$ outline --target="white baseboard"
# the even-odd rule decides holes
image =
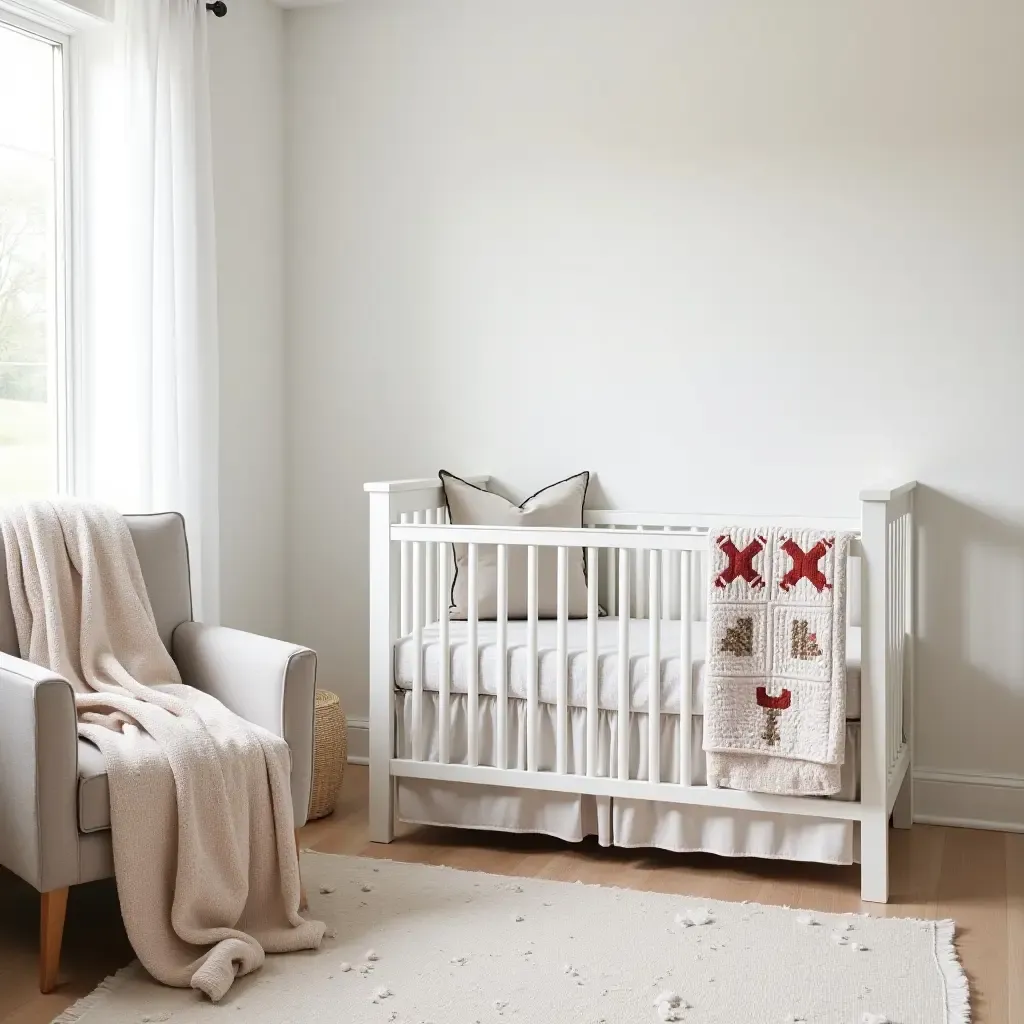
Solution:
[[[1024,777],[962,772],[948,772],[920,768],[914,770],[914,821],[926,824],[944,825],[1011,832],[1024,832]]]
[[[368,765],[369,760],[369,719],[348,717],[347,721],[348,733],[348,764]]]

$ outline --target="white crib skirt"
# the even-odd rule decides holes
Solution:
[[[601,845],[635,848],[652,847],[678,852],[706,852],[726,856],[774,858],[847,865],[859,859],[857,823],[777,813],[760,813],[629,799],[535,791],[506,787],[401,778],[398,782],[398,817],[408,823],[544,834],[573,842],[595,834]],[[598,711],[598,776],[614,775],[617,762],[617,712]],[[526,701],[508,700],[509,768],[526,769]],[[586,709],[569,707],[567,755],[569,773],[586,774]],[[630,778],[646,780],[648,761],[648,714],[630,713]],[[479,696],[478,734],[481,765],[496,764],[496,698]],[[661,781],[678,782],[679,717],[661,716]],[[835,799],[856,800],[859,775],[859,722],[848,722],[841,792]],[[454,694],[450,698],[450,755],[452,763],[465,763],[467,749],[467,696]],[[538,704],[538,768],[555,770],[556,707],[549,704]],[[425,691],[422,702],[425,758],[438,760],[438,694]],[[412,694],[403,690],[396,693],[398,757],[411,758]],[[702,748],[703,718],[692,718],[692,778],[695,786],[706,783],[705,758]]]

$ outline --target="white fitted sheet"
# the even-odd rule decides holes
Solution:
[[[598,708],[605,710],[618,709],[618,618],[607,617],[598,622]],[[649,666],[649,619],[631,619],[629,628],[630,706],[633,712],[647,711]],[[665,714],[680,712],[680,622],[663,621],[660,632],[661,662],[661,709]],[[587,664],[587,619],[575,619],[568,622],[568,706],[586,708]],[[538,696],[541,704],[557,704],[557,622],[553,620],[538,621]],[[528,654],[526,621],[509,621],[507,633],[509,697],[526,699],[527,693]],[[478,693],[496,695],[497,665],[496,622],[478,622]],[[452,621],[449,626],[452,694],[467,693],[470,658],[467,623]],[[847,720],[860,720],[861,628],[851,626],[847,632]],[[692,676],[691,687],[693,715],[703,715],[706,624],[702,622],[691,625]],[[424,690],[439,691],[441,659],[438,624],[423,628]],[[416,648],[411,635],[395,642],[395,680],[398,688],[411,690]]]
[[[549,835],[572,842],[594,834],[602,846],[658,848],[678,852],[706,852],[724,856],[748,856],[846,865],[859,859],[858,823],[843,820],[719,808],[429,780],[398,779],[398,817],[410,823]],[[860,767],[860,722],[849,722],[846,731],[846,751],[837,801],[858,799]],[[570,773],[586,773],[586,709],[568,709],[567,766]],[[617,764],[617,712],[601,710],[598,719],[598,776],[609,776]],[[648,765],[648,716],[643,712],[630,714],[630,778],[646,780]],[[661,781],[678,782],[679,716],[663,715],[661,726]],[[496,700],[485,695],[480,698],[477,717],[480,765],[495,764]],[[542,703],[538,710],[538,767],[542,772],[555,770],[556,708]],[[449,713],[451,762],[466,763],[468,697],[456,694],[451,699]],[[509,768],[526,769],[525,700],[509,700]],[[397,757],[411,757],[412,698],[404,691],[396,695]],[[427,692],[423,702],[424,751],[426,760],[438,759],[438,695]],[[706,785],[705,755],[702,749],[703,717],[691,719],[691,770],[693,785]]]

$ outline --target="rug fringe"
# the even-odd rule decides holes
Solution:
[[[957,954],[954,940],[955,936],[955,921],[948,919],[935,922],[935,955],[945,983],[945,997],[947,1016],[947,1024],[970,1024],[971,1018],[969,981]]]
[[[127,974],[133,965],[129,965],[103,980],[93,991],[73,1004],[53,1020],[50,1024],[77,1024],[88,1013],[93,1010],[104,1000],[125,983]]]

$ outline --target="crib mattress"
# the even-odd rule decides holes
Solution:
[[[598,707],[604,711],[618,709],[618,618],[607,617],[598,622]],[[661,709],[665,714],[680,712],[680,622],[664,621],[660,631],[660,663]],[[647,711],[649,687],[649,620],[631,618],[629,632],[630,709],[635,712]],[[587,620],[568,621],[568,706],[587,707]],[[538,622],[538,697],[541,704],[557,704],[557,621],[545,620]],[[526,699],[528,669],[527,622],[511,621],[507,629],[508,667],[508,696]],[[497,693],[497,665],[496,622],[478,622],[478,693],[492,695]],[[467,694],[470,656],[466,622],[451,622],[449,628],[452,693]],[[861,683],[861,628],[851,626],[847,632],[847,720],[859,720]],[[704,714],[706,623],[691,624],[692,677],[691,682],[691,705],[694,716]],[[423,629],[424,689],[433,693],[439,691],[441,661],[438,624]],[[402,690],[411,690],[416,647],[410,635],[395,642],[395,684]]]

